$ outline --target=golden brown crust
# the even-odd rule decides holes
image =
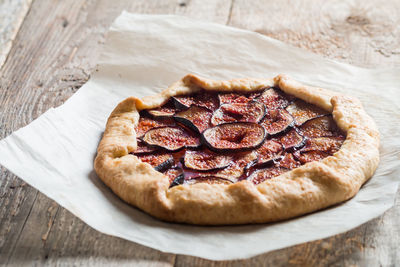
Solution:
[[[208,225],[259,223],[282,220],[318,210],[344,201],[354,196],[360,188],[373,174],[379,164],[379,133],[374,122],[366,113],[358,100],[323,89],[303,85],[282,74],[272,79],[240,79],[228,81],[215,81],[201,78],[194,75],[188,75],[158,95],[139,99],[132,97],[121,102],[112,113],[109,119],[95,159],[95,169],[100,178],[123,200],[158,218],[169,221]],[[128,153],[136,149],[136,136],[134,128],[138,122],[140,110],[160,106],[172,96],[196,92],[202,87],[206,90],[231,91],[253,91],[273,85],[279,86],[282,90],[299,98],[331,112],[336,123],[347,136],[340,150],[333,155],[319,161],[314,161],[256,185],[248,181],[242,181],[231,185],[198,183],[193,185],[176,186],[170,189],[167,177],[156,171],[148,163],[143,163],[135,156]]]

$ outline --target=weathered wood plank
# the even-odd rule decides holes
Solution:
[[[0,69],[4,63],[11,48],[14,40],[23,21],[30,7],[32,0],[0,0]]]
[[[329,58],[365,67],[386,66],[400,66],[400,13],[400,1],[369,0],[339,1],[322,1],[318,0],[302,1],[292,1],[288,0],[278,1],[271,1],[257,0],[249,2],[244,0],[235,0],[232,11],[230,25],[258,32],[292,45],[306,49]]]

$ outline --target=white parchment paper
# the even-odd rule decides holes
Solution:
[[[59,203],[92,227],[104,233],[116,236],[166,252],[191,255],[216,260],[223,260],[244,258],[304,242],[323,238],[349,230],[381,214],[393,205],[399,177],[400,125],[399,105],[400,93],[400,69],[364,69],[332,61],[255,33],[215,24],[200,22],[183,17],[162,15],[156,16],[122,13],[111,26],[99,63],[99,71],[73,96],[62,106],[48,111],[30,124],[0,141],[0,163],[28,183]],[[224,227],[201,227],[161,222],[126,204],[113,194],[98,178],[93,169],[95,152],[108,116],[117,103],[131,95],[140,97],[157,93],[188,73],[195,73],[209,78],[224,79],[247,77],[272,77],[279,73],[285,73],[305,83],[343,92],[359,97],[370,115],[376,120],[382,134],[381,163],[375,175],[353,199],[335,207],[295,219],[273,224]]]

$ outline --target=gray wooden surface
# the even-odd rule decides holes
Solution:
[[[87,81],[93,71],[107,28],[123,9],[136,13],[155,14],[179,14],[202,20],[225,24],[258,32],[336,60],[366,67],[383,67],[400,66],[400,0],[381,1],[367,0],[338,1],[310,0],[293,1],[287,0],[246,1],[242,0],[137,0],[89,1],[77,0],[40,0],[28,1],[0,0],[0,138],[4,138],[12,132],[26,125],[51,107],[59,106]],[[186,256],[162,253],[143,246],[99,233],[89,227],[62,207],[22,181],[0,166],[0,265],[26,266],[39,265],[86,265],[191,266],[295,266],[391,266],[400,265],[400,202],[382,216],[344,234],[268,253],[246,260],[217,262]]]

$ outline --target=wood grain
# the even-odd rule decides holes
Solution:
[[[25,17],[30,7],[32,0],[0,0],[0,69],[4,63],[11,48],[14,40]]]
[[[101,1],[68,0],[64,1],[35,0],[23,22],[8,54],[7,60],[0,71],[0,139],[27,124],[51,107],[60,105],[85,83],[94,69],[104,36],[111,22],[125,9],[131,12],[150,14],[179,14],[206,21],[210,21],[256,31],[328,57],[361,66],[400,66],[399,0],[384,1],[362,0],[336,1],[309,0],[295,1],[282,1],[206,0],[131,1],[127,0]],[[395,207],[380,217],[349,232],[329,238],[268,253],[246,260],[236,261],[214,262],[193,257],[162,253],[118,238],[106,236],[92,229],[59,205],[23,182],[2,167],[0,173],[0,264],[17,266],[34,265],[92,265],[189,266],[293,266],[306,265],[321,266],[330,265],[391,266],[399,262],[400,218],[400,205],[397,201]],[[11,21],[13,15],[9,14],[7,20]]]
[[[244,0],[235,0],[232,11],[230,25],[258,32],[292,45],[306,49],[329,58],[365,67],[388,66],[400,66],[400,1],[370,0],[354,0],[350,1],[333,0],[323,1],[319,0],[297,1],[284,0],[280,1],[269,1],[257,0],[249,2]]]

